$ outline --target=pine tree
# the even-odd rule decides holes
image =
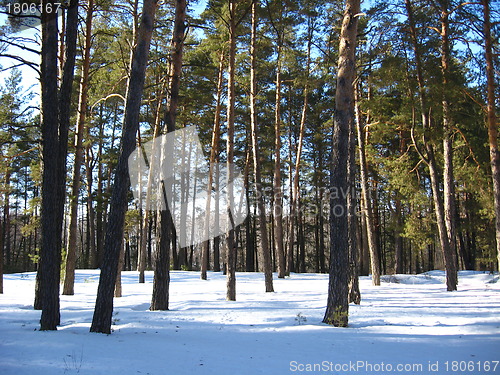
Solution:
[[[332,151],[330,185],[330,266],[328,296],[327,306],[323,322],[339,327],[347,327],[348,321],[349,247],[349,231],[346,193],[350,186],[348,170],[348,159],[350,137],[349,132],[353,131],[354,113],[354,88],[356,39],[358,19],[360,12],[360,0],[346,0],[341,31],[339,53],[334,126],[333,133],[333,147]]]

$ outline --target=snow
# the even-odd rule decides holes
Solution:
[[[123,297],[115,299],[113,334],[109,335],[89,333],[99,276],[97,270],[77,270],[74,296],[61,296],[61,326],[57,332],[38,332],[40,312],[33,309],[35,273],[4,275],[4,294],[0,296],[0,375],[41,374],[104,374],[108,375],[157,374],[251,374],[281,375],[286,374],[473,374],[500,373],[500,285],[497,274],[467,271],[460,272],[458,292],[446,292],[443,271],[434,271],[419,275],[400,275],[382,276],[382,286],[374,287],[368,277],[360,277],[362,302],[360,306],[350,305],[350,327],[336,328],[321,323],[325,309],[329,275],[311,274],[295,274],[284,280],[274,279],[275,293],[265,293],[263,275],[259,273],[237,273],[237,302],[225,302],[225,276],[219,273],[209,273],[209,280],[203,282],[195,272],[175,271],[171,273],[170,311],[152,312],[148,310],[152,291],[152,272],[147,272],[145,284],[137,284],[137,272],[123,272]]]

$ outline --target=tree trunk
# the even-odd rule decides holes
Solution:
[[[227,271],[227,287],[226,300],[231,301],[236,301],[236,245],[235,232],[232,221],[232,215],[231,210],[234,205],[233,189],[231,184],[234,166],[234,136],[235,108],[235,67],[236,45],[236,17],[235,13],[237,6],[236,0],[229,0],[229,44],[228,77],[227,112],[227,187],[228,216],[230,219],[229,228],[226,241],[227,245],[226,263]]]
[[[358,219],[356,214],[357,208],[356,183],[356,139],[355,135],[356,129],[355,119],[351,120],[349,126],[349,139],[348,162],[348,182],[349,180],[347,199],[348,231],[349,253],[349,301],[359,305],[361,302],[361,295],[359,287],[359,268],[358,264],[359,252],[359,246],[357,234]]]
[[[219,181],[220,175],[219,162],[219,158],[217,155],[215,162],[216,162],[215,179],[215,206],[214,208],[215,212],[219,212],[219,204],[220,198],[219,185],[220,187]],[[218,236],[213,239],[214,263],[214,272],[221,272],[220,257],[220,236]],[[219,215],[216,215],[214,223],[215,230],[218,234],[220,228],[219,219]]]
[[[10,203],[10,197],[11,171],[12,173],[10,166],[7,166],[7,169],[5,177],[5,190],[3,212],[4,216],[4,220],[2,226],[3,227],[2,240],[4,241],[3,245],[1,249],[2,253],[5,252],[5,262],[8,267],[11,263],[11,226]]]
[[[103,235],[104,230],[103,229],[104,206],[103,185],[103,181],[104,177],[103,172],[103,166],[102,163],[98,164],[97,182],[96,201],[96,248],[94,254],[91,254],[91,268],[99,268],[100,264],[99,258],[102,253]],[[102,160],[104,137],[104,122],[101,123],[99,130],[99,140],[97,156],[97,160]],[[102,103],[100,104],[101,108],[102,108]]]
[[[296,158],[293,179],[293,185],[291,200],[290,225],[289,229],[290,233],[290,238],[294,239],[294,227],[300,227],[300,209],[300,191],[299,187],[300,179],[300,164],[302,153],[305,128],[307,118],[308,96],[309,91],[308,82],[310,73],[311,53],[311,47],[313,35],[313,31],[310,24],[310,18],[308,21],[308,42],[307,47],[306,72],[306,83],[304,89],[304,95],[299,132],[299,138],[297,144]],[[303,244],[299,245],[300,253],[299,259],[301,272],[305,272],[305,250]]]
[[[275,145],[274,154],[275,158],[274,163],[274,185],[273,189],[274,193],[274,213],[273,217],[274,221],[274,239],[278,261],[278,274],[280,278],[291,273],[291,264],[293,261],[293,238],[289,246],[286,262],[283,241],[283,203],[281,177],[281,113],[281,41],[278,41],[277,54],[276,81],[275,108]]]
[[[219,153],[218,146],[220,139],[220,131],[221,117],[224,69],[225,51],[221,49],[219,60],[219,65],[217,87],[217,94],[215,112],[214,124],[211,145],[209,173],[208,187],[207,191],[211,193],[214,181],[214,172],[217,173],[216,163]],[[209,247],[210,245],[209,236],[211,204],[211,194],[207,194],[205,226],[205,240],[202,245],[201,280],[207,280],[207,270],[209,267]],[[215,216],[219,215],[218,211],[215,211]]]
[[[159,240],[158,247],[156,251],[155,260],[152,302],[150,306],[150,311],[163,310],[169,310],[169,304],[170,262],[171,231],[173,227],[173,221],[169,210],[161,210],[159,214]],[[162,191],[166,188],[162,185]]]
[[[493,53],[493,41],[491,33],[490,8],[490,0],[481,0],[483,7],[483,22],[485,49],[487,88],[487,118],[488,134],[490,153],[490,161],[492,174],[494,201],[496,241],[497,257],[497,269],[500,269],[500,153],[498,149],[498,128],[496,111],[495,82],[495,75]]]
[[[251,61],[250,72],[250,105],[252,141],[254,175],[259,221],[260,237],[263,265],[265,277],[265,288],[266,292],[274,292],[273,285],[273,279],[270,248],[268,242],[267,219],[262,186],[261,175],[260,154],[258,141],[259,137],[259,132],[257,123],[256,104],[257,85],[256,76],[256,62],[255,49],[257,28],[256,1],[252,2],[252,15],[251,38],[250,57]],[[283,272],[284,268],[280,266],[280,270]],[[281,276],[284,277],[284,272]],[[279,260],[284,261],[284,259]]]
[[[63,295],[74,295],[74,285],[76,258],[77,242],[78,210],[78,202],[80,187],[80,182],[81,168],[84,154],[83,143],[84,129],[87,111],[88,84],[90,65],[90,58],[92,23],[94,8],[93,0],[88,0],[86,21],[85,40],[82,65],[82,74],[80,84],[80,94],[78,108],[78,119],[76,127],[76,139],[75,144],[76,148],[72,182],[72,192],[70,198],[70,220],[68,238],[68,243],[66,251],[66,259],[65,274],[63,290]],[[88,199],[91,199],[89,195]]]
[[[114,297],[122,297],[122,280],[121,275],[123,270],[125,254],[125,250],[123,240],[122,242],[122,246],[120,252],[118,266],[117,278],[116,279],[114,293]],[[124,239],[128,246],[128,238]]]
[[[177,243],[172,240],[175,238],[175,230],[172,216],[165,196],[166,209],[160,212],[160,241],[156,256],[153,286],[153,295],[150,310],[168,310],[169,300],[170,264],[170,246],[175,247]],[[180,78],[182,71],[182,64],[184,40],[186,11],[186,0],[176,0],[176,5],[174,27],[171,45],[172,45],[171,68],[170,66],[171,78],[169,90],[170,94],[170,98],[166,115],[165,120],[167,128],[167,132],[171,132],[175,131],[175,124],[179,99]],[[170,189],[171,187],[162,185],[163,194],[165,194],[165,189]],[[163,157],[163,152],[168,151],[162,146],[162,160],[166,160]]]
[[[404,258],[403,255],[403,239],[401,234],[403,223],[402,213],[401,200],[398,195],[395,200],[395,222],[396,228],[394,232],[395,240],[394,238],[395,250],[395,274],[401,274],[404,272],[403,263]]]
[[[138,261],[139,283],[145,283],[145,272],[147,260],[148,229],[150,225],[150,210],[153,176],[153,168],[149,168],[148,173],[148,178],[146,190],[146,197],[144,205],[145,209],[141,229],[141,236],[138,254]],[[160,135],[161,125],[161,114],[163,95],[167,85],[162,85],[161,92],[158,99],[153,133],[153,139],[156,139]],[[153,142],[153,149],[151,153],[153,156],[156,152],[154,148],[155,142]]]
[[[362,199],[362,218],[365,222],[366,233],[370,258],[372,278],[372,284],[376,286],[380,286],[380,265],[378,241],[377,241],[373,216],[373,212],[371,203],[370,192],[368,181],[368,168],[366,159],[365,142],[365,134],[364,127],[362,124],[361,114],[359,110],[357,100],[356,102],[356,114],[357,118],[356,125],[358,140],[359,161]]]
[[[4,222],[0,222],[0,294],[3,294],[3,282],[4,262]],[[31,239],[31,234],[30,237]]]
[[[450,62],[449,23],[449,17],[448,1],[441,1],[441,59],[442,81],[443,99],[442,97],[443,120],[443,150],[444,166],[443,175],[444,189],[443,193],[444,197],[444,215],[449,245],[450,249],[446,266],[448,284],[455,284],[455,288],[450,290],[456,290],[456,284],[458,283],[457,268],[458,265],[456,251],[456,213],[455,190],[453,155],[453,131],[451,122],[449,97],[451,90],[449,86]]]
[[[59,111],[57,98],[58,88],[57,64],[58,42],[57,18],[51,18],[44,12],[42,18],[41,77],[41,90],[42,112],[41,124],[43,169],[42,182],[41,227],[41,244],[39,270],[37,276],[37,291],[35,299],[35,308],[39,306],[42,310],[41,330],[56,330],[60,322],[59,301],[59,289],[60,255],[59,251],[61,239],[58,235],[57,225],[59,216],[58,209],[58,198],[53,189],[58,186],[58,158],[59,142],[58,135]],[[43,7],[48,1],[44,0],[42,3]]]
[[[90,142],[85,148],[85,172],[87,184],[87,202],[86,206],[88,221],[87,219],[88,231],[88,242],[89,253],[85,260],[85,267],[89,267],[90,259],[96,252],[96,218],[95,211],[93,205],[92,193],[93,183],[93,170],[92,166],[93,162],[92,153],[91,151],[92,145]],[[90,137],[90,127],[86,126],[85,136],[88,140]]]
[[[111,323],[113,307],[113,292],[116,279],[120,251],[123,237],[125,216],[127,208],[127,195],[130,185],[128,173],[128,158],[135,147],[136,134],[139,124],[139,116],[149,50],[157,4],[157,0],[144,0],[141,22],[139,28],[137,44],[134,50],[130,76],[127,91],[127,96],[120,154],[115,173],[114,187],[111,199],[111,209],[109,215],[104,246],[104,257],[102,266],[94,315],[90,331],[109,334],[111,330]]]
[[[57,191],[58,199],[58,219],[56,227],[58,231],[59,246],[58,250],[60,254],[64,243],[63,236],[64,209],[66,197],[67,160],[68,144],[68,136],[70,124],[74,75],[76,55],[77,51],[78,19],[78,0],[71,0],[69,9],[66,12],[66,20],[63,65],[58,96],[59,116],[59,139],[58,162],[58,187]]]
[[[424,143],[426,156],[420,149],[414,138],[414,145],[422,160],[426,163],[429,168],[430,179],[439,237],[441,247],[445,261],[447,284],[447,291],[453,291],[457,289],[457,280],[456,261],[453,255],[454,249],[451,248],[447,231],[445,219],[444,206],[439,187],[440,183],[437,165],[435,158],[434,146],[425,138],[425,132],[431,130],[431,119],[428,110],[427,99],[421,61],[421,54],[418,41],[411,0],[405,0],[406,7],[410,29],[411,39],[415,56],[415,60],[419,92],[422,121],[424,132]]]
[[[348,327],[348,321],[349,249],[349,227],[347,217],[347,204],[346,193],[350,186],[348,170],[349,136],[350,124],[355,120],[354,107],[355,97],[354,92],[356,40],[358,19],[360,11],[360,0],[346,0],[341,31],[339,52],[334,124],[330,184],[331,189],[330,208],[330,268],[327,306],[323,322],[339,327]]]
[[[57,19],[48,13],[42,12],[42,55],[41,72],[42,94],[42,156],[44,168],[42,179],[42,189],[45,185],[45,193],[42,192],[42,217],[42,234],[40,254],[40,265],[36,279],[34,309],[42,309],[41,330],[55,330],[60,321],[59,306],[59,289],[64,207],[66,192],[66,163],[72,89],[76,51],[76,45],[78,26],[78,4],[77,0],[72,0],[66,15],[68,22],[68,26],[65,31],[65,45],[60,88],[58,89],[57,61],[58,45],[58,32]],[[43,1],[41,6],[45,7],[50,1]],[[46,265],[41,265],[45,258]]]

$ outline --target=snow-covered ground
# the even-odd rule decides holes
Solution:
[[[209,281],[199,280],[199,273],[172,271],[170,311],[152,312],[148,310],[152,291],[152,272],[147,273],[147,284],[138,284],[136,272],[123,272],[123,297],[115,299],[114,332],[110,335],[89,333],[98,282],[98,271],[79,270],[76,277],[75,296],[61,296],[61,326],[57,332],[38,332],[40,312],[33,309],[35,273],[4,275],[4,294],[0,296],[0,375],[41,374],[104,374],[108,375],[159,374],[228,374],[232,375],[341,374],[500,374],[500,283],[497,275],[469,271],[461,272],[458,292],[446,292],[443,272],[435,271],[420,275],[383,276],[381,287],[372,287],[369,278],[361,277],[362,302],[360,306],[350,305],[350,328],[334,328],[321,323],[325,309],[328,275],[296,274],[285,280],[274,279],[275,293],[264,293],[263,274],[237,273],[237,302],[225,302],[225,277],[218,273],[209,273]]]

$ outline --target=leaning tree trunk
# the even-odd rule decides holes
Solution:
[[[261,176],[261,172],[260,155],[258,142],[259,134],[257,122],[256,105],[256,96],[257,90],[255,70],[256,70],[256,61],[255,50],[257,26],[256,13],[256,2],[252,2],[252,17],[251,36],[250,57],[251,61],[250,74],[250,104],[252,141],[254,176],[257,200],[262,257],[265,277],[265,286],[266,292],[273,292],[273,279],[270,249],[268,239],[267,223],[262,185]]]
[[[493,41],[491,33],[490,8],[489,0],[481,0],[483,7],[483,16],[484,20],[483,25],[484,31],[485,51],[487,86],[487,120],[490,155],[490,161],[492,173],[493,188],[494,200],[495,218],[496,242],[498,269],[500,269],[500,153],[498,149],[498,128],[495,101],[495,74],[493,58]]]
[[[123,239],[125,216],[127,209],[127,195],[130,185],[128,173],[128,159],[135,147],[137,130],[139,125],[139,116],[150,44],[157,5],[157,0],[144,0],[141,22],[138,33],[137,44],[134,50],[129,81],[128,83],[124,122],[119,160],[115,172],[115,177],[104,247],[104,255],[93,319],[90,331],[109,334],[111,330],[111,324],[113,308],[113,293],[118,269],[119,255]]]
[[[152,301],[150,306],[150,310],[168,310],[169,305],[170,261],[170,247],[175,245],[173,239],[175,234],[175,230],[172,216],[165,198],[166,209],[161,211],[159,216],[160,222],[160,239],[159,247],[156,254]],[[172,41],[172,57],[170,71],[172,75],[169,88],[170,98],[165,120],[167,128],[167,132],[171,132],[175,131],[175,126],[176,116],[179,99],[180,77],[181,77],[185,28],[186,8],[186,0],[176,0],[176,6],[174,26]],[[163,191],[172,187],[162,184],[161,189]],[[162,156],[164,151],[169,152],[162,147]]]
[[[357,27],[360,10],[360,0],[346,0],[340,38],[334,124],[330,184],[330,268],[327,306],[323,322],[339,327],[347,327],[348,321],[349,252],[349,227],[347,217],[347,204],[346,193],[350,186],[348,170],[349,137],[350,125],[354,120],[354,100],[355,58]]]

